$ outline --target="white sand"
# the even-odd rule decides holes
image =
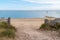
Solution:
[[[59,33],[55,32],[47,31],[43,31],[37,30],[41,27],[39,26],[44,23],[44,19],[11,19],[11,24],[16,27],[17,31],[16,33],[16,37],[15,40],[60,40],[60,38],[56,35]]]

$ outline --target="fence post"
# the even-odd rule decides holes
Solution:
[[[48,24],[48,19],[45,19],[45,24]]]
[[[8,26],[10,26],[10,17],[8,17]]]

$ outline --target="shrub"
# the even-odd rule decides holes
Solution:
[[[6,30],[0,33],[3,35],[3,36],[11,38],[14,38],[15,34],[15,32],[9,29],[7,30]]]
[[[16,28],[14,26],[10,25],[11,26],[6,29],[8,29],[16,31]]]
[[[0,28],[7,28],[8,26],[7,22],[0,22]]]
[[[16,30],[14,26],[10,25],[9,26],[7,22],[0,22],[0,30],[5,29],[1,32],[0,33],[0,37],[5,37],[14,38],[15,36],[15,32]]]
[[[40,29],[45,30],[50,30],[51,29],[49,25],[43,24],[42,24],[40,28]]]
[[[45,28],[47,25],[46,24],[42,24],[40,28]]]
[[[15,27],[11,25],[7,25],[9,24],[6,22],[0,22],[0,28],[11,29],[16,31]]]
[[[60,28],[60,24],[58,23],[56,23],[55,27],[58,31]]]
[[[60,24],[58,23],[57,22],[54,26],[46,24],[42,24],[40,28],[40,29],[49,30],[59,30],[60,28]]]

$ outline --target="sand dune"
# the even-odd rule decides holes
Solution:
[[[41,24],[45,23],[44,22],[44,19],[11,19],[11,24],[16,27],[17,30],[15,40],[60,40],[60,38],[56,35],[59,33],[55,32],[47,31],[43,31],[37,30],[40,28]]]

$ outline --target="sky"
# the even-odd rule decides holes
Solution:
[[[0,10],[60,10],[60,0],[0,0]]]

